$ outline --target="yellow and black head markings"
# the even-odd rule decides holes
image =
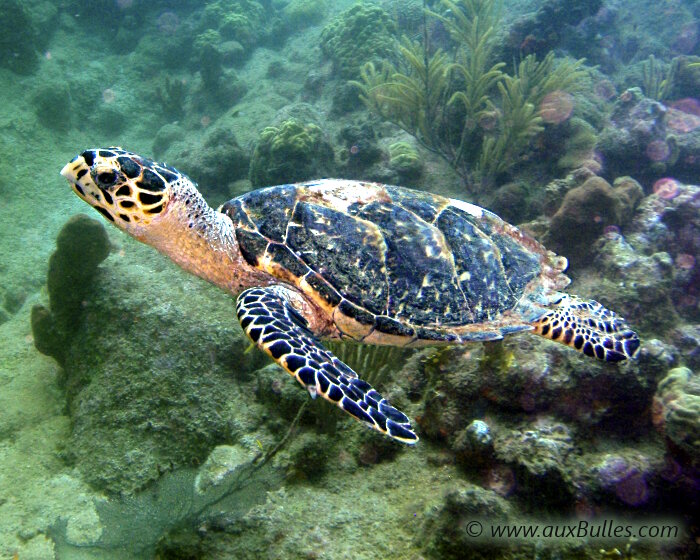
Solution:
[[[73,189],[79,197],[86,201],[110,221],[123,227],[129,224],[148,225],[153,219],[164,211],[170,198],[170,185],[179,180],[181,176],[176,170],[118,148],[86,150],[76,157],[64,167],[61,173],[70,182]]]
[[[273,358],[314,396],[319,394],[366,425],[403,443],[415,443],[418,439],[406,417],[321,344],[320,338],[349,339],[368,344],[412,347],[496,340],[525,330],[567,345],[586,355],[612,363],[636,357],[641,342],[624,320],[595,301],[584,301],[561,292],[570,282],[564,272],[567,260],[552,253],[535,240],[488,211],[469,203],[399,187],[351,180],[329,179],[261,188],[231,200],[215,211],[207,204],[192,181],[175,169],[118,148],[85,150],[61,170],[76,194],[124,231],[164,253],[180,266],[237,296],[237,311],[242,327],[257,346]]]

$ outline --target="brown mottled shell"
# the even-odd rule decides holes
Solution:
[[[295,286],[331,316],[341,335],[376,344],[414,345],[497,339],[508,333],[531,329],[531,323],[543,314],[547,305],[569,281],[563,273],[567,260],[557,257],[531,238],[488,211],[468,203],[418,191],[372,183],[338,180],[324,180],[260,189],[229,201],[220,209],[232,219],[241,252],[249,264]]]

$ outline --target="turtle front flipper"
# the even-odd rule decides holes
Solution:
[[[307,389],[313,398],[320,395],[370,427],[404,443],[415,444],[419,439],[412,430],[409,420],[404,414],[392,406],[366,382],[360,379],[354,371],[323,347],[307,327],[307,322],[290,302],[288,289],[282,286],[270,286],[263,288],[254,288],[243,291],[238,297],[236,309],[242,328],[255,344],[269,355]]]
[[[535,333],[550,339],[567,345],[589,356],[610,362],[616,362],[635,357],[640,345],[639,338],[623,319],[594,300],[583,300],[574,296],[565,295],[562,299],[553,305],[553,309],[533,324]]]

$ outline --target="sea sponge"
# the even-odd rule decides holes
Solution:
[[[31,323],[35,345],[40,352],[54,357],[59,363],[63,363],[66,343],[71,331],[78,324],[82,310],[82,302],[91,285],[91,280],[96,273],[99,265],[109,254],[110,245],[107,233],[101,222],[93,219],[84,214],[79,214],[69,219],[58,234],[56,242],[57,248],[50,258],[49,263],[47,281],[50,309],[37,305],[32,308]]]
[[[333,61],[334,71],[342,77],[351,79],[360,77],[360,70],[366,62],[375,61],[391,58],[395,50],[396,27],[387,12],[377,5],[358,3],[338,16],[328,25],[324,29],[321,35],[321,48],[324,54]]]
[[[292,118],[285,121],[278,127],[268,127],[263,130],[255,148],[250,168],[250,179],[254,186],[296,182],[330,175],[334,160],[334,153],[321,128],[314,124],[304,124]]]

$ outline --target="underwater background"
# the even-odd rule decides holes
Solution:
[[[0,559],[258,559],[506,559],[698,558],[700,539],[700,1],[651,0],[376,0],[153,0],[0,0]],[[416,447],[404,447],[365,429],[319,398],[312,402],[296,382],[249,344],[237,323],[233,299],[116,230],[75,196],[58,172],[77,152],[99,146],[118,146],[166,162],[193,177],[212,207],[257,187],[324,177],[373,180],[452,196],[490,209],[570,260],[571,292],[596,299],[625,317],[643,339],[638,359],[621,365],[600,363],[544,339],[523,333],[500,342],[419,351],[334,345],[332,349],[411,417],[422,440]],[[582,527],[604,522],[677,528],[654,539],[615,533],[606,539],[541,534],[536,538],[490,538],[488,529],[532,524]]]

